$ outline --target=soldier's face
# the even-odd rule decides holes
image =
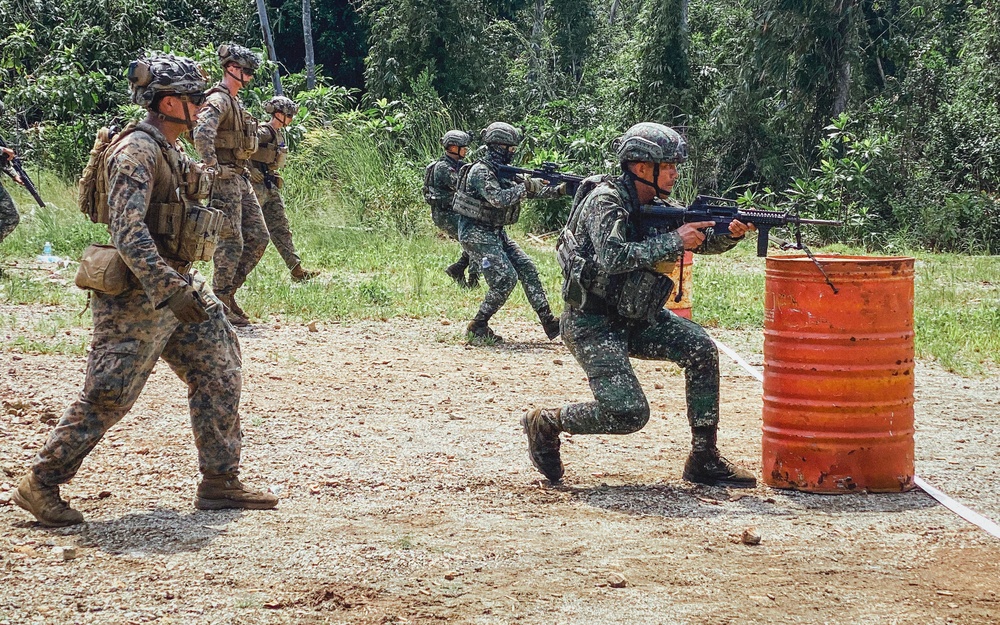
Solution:
[[[676,163],[661,163],[659,170],[659,177],[657,180],[657,186],[661,189],[668,191],[671,191],[678,177],[678,172]]]
[[[291,123],[292,119],[291,117],[279,111],[274,114],[274,118],[277,122],[279,127],[282,128],[287,127]]]

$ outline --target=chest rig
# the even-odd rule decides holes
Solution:
[[[220,113],[220,121],[215,140],[216,153],[219,163],[227,165],[236,165],[245,166],[245,162],[258,150],[258,122],[223,85],[217,85],[208,91],[207,95],[221,94],[225,97],[220,99],[224,104]]]
[[[473,191],[468,188],[468,177],[472,168],[480,164],[489,170],[489,164],[483,160],[478,162],[464,165],[459,172],[458,180],[452,210],[457,213],[483,223],[496,227],[515,224],[519,218],[522,203],[517,202],[513,205],[505,208],[494,207]]]

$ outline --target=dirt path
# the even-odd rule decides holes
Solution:
[[[921,494],[822,497],[760,488],[750,491],[695,487],[679,480],[689,437],[683,415],[683,380],[673,366],[636,362],[655,414],[646,429],[628,437],[569,437],[564,445],[567,476],[564,488],[543,488],[529,462],[517,420],[525,408],[590,397],[583,374],[561,343],[547,343],[537,326],[502,319],[497,329],[511,341],[502,348],[466,348],[459,339],[459,326],[428,320],[306,326],[271,323],[242,334],[246,380],[244,394],[244,476],[250,484],[270,487],[283,498],[277,511],[200,513],[190,503],[198,477],[183,388],[166,366],[159,366],[133,412],[100,445],[65,491],[89,520],[82,527],[42,530],[7,500],[15,483],[83,378],[83,358],[0,354],[0,469],[0,623],[762,623],[1000,623],[1000,544]],[[998,379],[966,380],[924,364],[918,368],[918,473],[983,513],[1000,519],[997,452],[1000,447]],[[729,456],[759,470],[761,392],[757,382],[727,362],[723,367],[722,446]],[[751,335],[718,334],[759,365],[759,347]],[[752,526],[763,536],[759,546],[740,545],[738,536]],[[76,546],[76,558],[63,562],[58,546]],[[9,306],[3,314],[28,314]]]

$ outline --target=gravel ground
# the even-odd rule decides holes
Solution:
[[[241,332],[245,371],[243,406],[245,481],[280,494],[278,510],[199,512],[191,505],[198,477],[183,388],[164,364],[158,367],[132,413],[105,438],[64,492],[88,519],[82,526],[43,530],[9,500],[11,491],[83,378],[83,357],[0,353],[0,588],[0,623],[694,623],[1000,623],[1000,543],[922,494],[819,496],[761,488],[743,491],[693,486],[679,479],[690,439],[683,414],[683,379],[671,364],[635,362],[655,413],[646,429],[629,436],[566,437],[563,449],[568,474],[562,488],[544,487],[528,461],[518,419],[526,408],[589,398],[583,374],[561,343],[546,343],[539,327],[502,316],[496,328],[510,340],[500,348],[470,348],[461,343],[461,325],[432,320],[303,325],[274,321]],[[997,376],[966,380],[923,362],[917,369],[918,474],[982,513],[1000,519],[997,452],[1000,447],[1000,384]],[[721,448],[733,459],[760,471],[760,384],[728,360],[723,366]],[[760,366],[759,336],[719,331],[716,335]],[[54,311],[0,305],[0,313],[22,318]],[[762,537],[759,546],[741,544],[747,530]]]

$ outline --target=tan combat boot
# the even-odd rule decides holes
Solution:
[[[272,509],[277,505],[278,499],[273,494],[258,491],[245,487],[234,473],[220,476],[205,476],[197,489],[195,505],[198,509],[207,510],[215,510],[232,508],[241,509]]]
[[[41,525],[48,527],[59,527],[83,523],[83,515],[78,511],[70,507],[60,496],[58,486],[47,486],[39,482],[32,471],[22,479],[12,498],[16,505],[31,513]]]
[[[564,469],[561,461],[559,432],[561,431],[560,420],[561,409],[534,409],[528,411],[521,420],[522,427],[528,439],[529,457],[536,468],[553,484],[559,483],[564,473]]]
[[[233,326],[245,327],[250,325],[250,321],[246,315],[235,301],[234,294],[222,292],[216,292],[216,297],[222,302],[226,309],[226,317]]]
[[[301,263],[299,263],[291,270],[292,280],[295,282],[304,282],[312,279],[316,277],[321,273],[317,270],[309,270],[302,267]]]

